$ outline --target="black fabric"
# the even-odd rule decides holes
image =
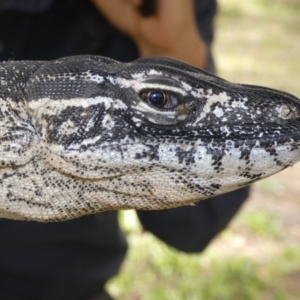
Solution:
[[[0,13],[0,39],[2,46],[2,50],[0,54],[0,60],[7,60],[11,59],[18,60],[51,60],[65,56],[85,54],[99,54],[105,52],[105,47],[109,46],[109,40],[114,30],[104,17],[97,12],[92,4],[87,1],[76,0],[70,1],[59,0],[54,2],[45,12],[39,14],[35,13],[31,14],[22,12],[18,10],[10,10]]]
[[[196,203],[194,206],[187,206],[161,211],[138,211],[139,218],[144,228],[152,233],[165,242],[179,250],[190,253],[201,252],[217,234],[225,228],[241,206],[249,194],[249,188],[244,188],[239,190]]]
[[[125,238],[118,225],[117,218],[117,212],[112,211],[59,223],[49,223],[45,224],[33,222],[25,222],[0,219],[0,299],[55,299],[88,299],[101,291],[106,281],[117,273],[126,253],[127,245]]]
[[[53,2],[55,0],[0,0],[0,12],[12,10],[30,13],[39,13],[44,11],[48,9]]]
[[[126,253],[127,243],[117,223],[117,212],[110,211],[66,222],[45,224],[0,219],[0,299],[54,299],[59,300],[102,299],[104,283],[117,273]],[[137,48],[130,39],[113,28],[94,8],[88,1],[78,0],[46,0],[42,1],[26,0],[0,0],[0,60],[16,59],[21,60],[27,59],[50,60],[65,56],[83,54],[97,54],[106,55],[118,60],[126,62],[138,58]],[[151,231],[159,238],[182,251],[195,252],[203,250],[214,236],[224,228],[247,197],[248,188],[199,203],[194,206],[162,211],[137,212],[145,229]],[[209,47],[213,38],[213,20],[216,10],[216,2],[212,0],[200,0],[195,2],[198,26]],[[213,71],[213,63],[211,57],[209,70]]]

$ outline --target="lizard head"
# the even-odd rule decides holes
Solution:
[[[231,83],[184,63],[165,58],[144,58],[129,64],[117,74],[114,82],[123,94],[123,101],[126,105],[127,118],[134,131],[132,138],[133,143],[140,146],[129,151],[132,158],[144,170],[148,168],[160,170],[149,174],[147,184],[156,180],[157,184],[152,184],[154,195],[158,193],[168,206],[169,200],[180,205],[186,200],[203,199],[241,187],[271,175],[299,161],[300,148],[299,150],[300,100],[290,94],[269,88]],[[166,189],[169,191],[168,197],[164,197]],[[141,179],[143,172],[139,172]]]
[[[128,208],[143,209],[162,209],[188,204],[236,189],[273,174],[300,160],[299,142],[300,112],[300,101],[295,97],[286,93],[262,87],[231,83],[182,62],[165,58],[145,58],[126,64],[99,57],[83,56],[62,59],[44,64],[29,77],[24,88],[24,110],[30,117],[35,133],[30,150],[31,156],[26,165],[23,160],[17,170],[27,175],[23,180],[26,192],[20,188],[5,194],[15,193],[14,199],[28,193],[28,185],[34,192],[22,201],[23,208],[6,215],[10,217],[24,218],[40,220],[55,220],[68,219],[103,210]],[[7,186],[15,179],[6,175]]]

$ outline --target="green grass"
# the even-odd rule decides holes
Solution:
[[[249,212],[248,212],[242,215],[241,222],[243,224],[252,231],[252,233],[261,237],[278,238],[283,234],[282,229],[280,225],[280,219],[279,217],[272,214],[268,211],[266,210],[259,209]]]
[[[300,242],[287,236],[282,214],[262,206],[246,209],[240,213],[232,223],[202,254],[188,255],[170,248],[148,233],[143,232],[133,211],[121,212],[120,221],[127,234],[130,246],[128,256],[119,275],[108,283],[107,288],[116,299],[129,300],[170,300],[202,300],[250,300],[254,299],[279,300],[293,300],[300,299]],[[231,0],[220,0],[219,16],[216,23],[217,34],[214,49],[219,75],[231,81],[262,85],[284,90],[300,97],[300,2],[296,0],[253,0],[249,1]],[[265,198],[273,196],[279,198],[289,190],[277,178],[257,185]]]
[[[159,241],[150,234],[143,232],[137,222],[134,213],[130,212],[122,212],[121,222],[125,222],[130,218],[130,222],[134,227],[123,224],[129,231],[129,240],[131,247],[126,261],[123,267],[121,275],[112,280],[108,285],[109,292],[119,299],[133,299],[154,300],[158,299],[167,300],[172,299],[176,300],[187,299],[195,300],[204,299],[236,300],[253,299],[298,299],[287,294],[283,287],[286,277],[291,273],[296,271],[300,265],[300,257],[299,248],[295,246],[289,246],[278,249],[269,249],[263,257],[252,256],[245,252],[239,250],[240,245],[228,246],[237,233],[228,228],[218,239],[217,243],[200,255],[189,255],[178,252]],[[254,227],[253,236],[257,235],[265,241],[272,241],[277,237],[272,234],[261,234],[261,230],[270,220],[268,215],[262,217],[255,215],[248,214],[245,220],[241,220],[242,226]],[[246,220],[246,225],[242,224]],[[224,245],[219,247],[219,243]]]

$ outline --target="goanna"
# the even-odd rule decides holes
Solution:
[[[178,61],[164,58],[143,58],[127,64],[96,56],[75,56],[48,62],[38,61],[10,61],[0,63],[0,216],[6,218],[45,221],[56,221],[69,219],[101,211],[115,209],[161,209],[181,206],[236,189],[275,173],[300,160],[300,103],[297,98],[286,93],[262,87],[234,84]]]

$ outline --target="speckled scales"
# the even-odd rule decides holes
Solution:
[[[94,56],[76,56],[49,62],[19,62],[15,61],[0,63],[0,216],[6,218],[45,221],[61,221],[109,209],[164,209],[190,204],[200,200],[233,190],[275,173],[300,160],[299,142],[300,104],[297,98],[286,93],[261,87],[233,84],[181,62],[164,58],[147,58],[124,64],[105,58]],[[157,91],[172,97],[174,105],[169,107],[157,107],[144,97],[152,91]]]

